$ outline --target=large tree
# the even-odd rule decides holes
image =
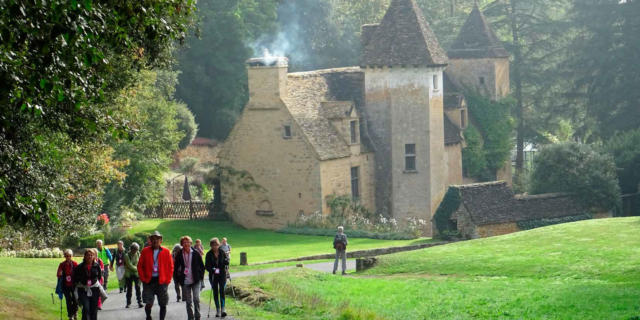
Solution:
[[[640,83],[640,38],[640,0],[586,0],[584,1],[574,1],[570,22],[582,31],[572,44],[566,67],[572,69],[575,86],[572,96],[577,98],[574,102],[585,106],[585,131],[594,131],[593,140],[605,139],[617,133],[640,127],[640,91],[638,87]]]
[[[247,85],[247,77],[244,62],[252,56],[251,43],[261,35],[273,31],[275,26],[277,4],[275,0],[219,0],[215,1],[202,1],[198,2],[199,34],[187,38],[187,47],[177,53],[178,68],[181,72],[175,96],[186,103],[194,114],[199,127],[199,135],[206,137],[224,139],[230,131],[248,98]]]
[[[57,221],[59,213],[82,216],[91,215],[96,205],[93,199],[116,165],[109,163],[109,151],[105,144],[108,136],[125,137],[130,132],[126,121],[111,108],[111,104],[120,91],[131,83],[136,70],[165,64],[170,56],[169,51],[175,41],[184,38],[194,7],[193,0],[137,1],[67,1],[63,0],[41,1],[8,1],[0,1],[0,125],[0,224],[10,224],[15,227],[26,226],[40,227]],[[75,203],[77,199],[86,199],[94,204],[86,209]]]

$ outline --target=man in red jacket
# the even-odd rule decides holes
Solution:
[[[156,295],[158,298],[158,303],[160,307],[160,320],[164,320],[166,315],[166,307],[168,303],[168,286],[171,281],[173,272],[173,260],[169,249],[161,246],[162,240],[162,236],[157,230],[148,237],[152,245],[143,249],[137,266],[140,280],[143,284],[143,292],[142,297],[145,307],[146,319],[151,320],[151,311]]]

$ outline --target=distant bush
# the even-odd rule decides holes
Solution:
[[[176,104],[177,113],[176,115],[178,130],[185,134],[178,144],[180,149],[185,149],[193,140],[197,136],[198,126],[192,113],[185,104],[181,103]]]
[[[0,257],[28,258],[63,258],[63,252],[59,248],[55,248],[51,249],[47,248],[45,249],[34,249],[15,251],[10,250],[6,251],[0,251]]]
[[[589,145],[570,142],[552,145],[542,148],[536,156],[530,183],[530,194],[536,194],[562,192],[571,194],[580,202],[588,208],[608,210],[617,210],[621,206],[620,190],[616,173],[616,167],[612,157],[607,154],[598,153]]]

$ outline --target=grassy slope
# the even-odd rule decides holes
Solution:
[[[184,235],[188,235],[195,239],[201,239],[206,249],[208,249],[208,240],[213,237],[227,237],[232,247],[232,264],[238,264],[240,251],[247,252],[248,262],[253,263],[327,253],[333,252],[331,237],[297,235],[278,233],[266,230],[247,230],[228,222],[204,220],[199,221],[150,219],[136,223],[129,232],[131,233],[160,231],[163,235],[164,245],[170,248]],[[432,240],[426,238],[414,240],[381,240],[358,238],[350,238],[349,243],[349,249],[354,250],[407,245],[427,242]]]
[[[592,220],[554,226],[498,237],[457,243],[445,246],[381,257],[379,266],[355,277],[341,277],[300,270],[237,281],[261,287],[278,297],[270,305],[285,314],[295,312],[302,314],[301,318],[327,318],[327,313],[335,316],[352,314],[353,318],[416,319],[625,319],[640,315],[640,217],[600,220]]]

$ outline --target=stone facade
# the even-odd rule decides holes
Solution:
[[[460,84],[474,89],[481,93],[485,94],[495,100],[505,97],[510,93],[509,66],[509,58],[484,58],[480,59],[450,59],[450,64],[446,71]]]

